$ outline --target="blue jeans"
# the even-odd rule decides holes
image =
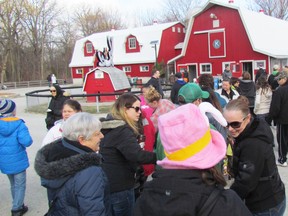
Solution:
[[[123,191],[112,193],[111,194],[110,199],[111,197],[112,215],[115,216],[132,216],[132,213],[135,202],[134,188],[132,189]]]
[[[286,206],[286,197],[281,203],[274,207],[264,212],[258,213],[253,214],[253,216],[283,216],[285,212]]]
[[[19,210],[21,209],[23,204],[24,204],[24,200],[26,187],[26,170],[23,171],[23,172],[15,174],[7,174],[8,177],[10,182],[12,198],[13,199],[12,206],[12,210],[14,211]]]

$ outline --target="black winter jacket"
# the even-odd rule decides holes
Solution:
[[[102,160],[101,156],[97,154],[90,149],[76,142],[72,142],[65,139],[66,143],[63,144],[61,140],[58,140],[44,147],[38,151],[35,161],[35,170],[41,178],[41,183],[47,190],[49,203],[53,200],[55,200],[55,204],[51,209],[51,213],[48,215],[59,216],[78,216],[82,215],[101,216],[109,216],[111,215],[109,190],[107,177],[100,166]]]
[[[108,121],[103,121],[102,124],[102,131],[100,131],[104,134],[104,138],[101,140],[100,147],[100,152],[103,157],[103,168],[109,180],[110,188],[111,193],[116,192],[132,189],[134,187],[135,179],[135,174],[137,167],[141,164],[156,164],[156,157],[155,153],[142,150],[140,146],[137,141],[136,136],[133,131],[124,121],[120,120],[110,120]]]
[[[160,85],[160,80],[154,77],[150,77],[152,78],[144,85],[147,86],[152,85],[160,94],[162,97],[163,99],[164,95],[163,90],[161,84]]]
[[[249,107],[254,107],[256,94],[256,87],[254,81],[250,80],[240,80],[239,88],[240,90],[239,94],[240,94],[247,97],[249,101]]]
[[[285,189],[283,184],[279,175],[273,150],[273,135],[268,124],[264,121],[256,119],[252,119],[241,134],[235,139],[235,143],[233,149],[233,170],[235,178],[235,183],[230,187],[243,199],[244,199],[247,206],[252,213],[262,212],[278,205],[285,199]]]
[[[174,216],[179,215],[184,216],[197,216],[201,208],[204,204],[215,187],[215,185],[211,185],[209,186],[202,181],[200,170],[173,170],[164,169],[158,170],[153,174],[153,180],[145,183],[142,195],[137,199],[134,211],[134,216]],[[220,184],[218,187],[222,192],[218,196],[217,201],[210,214],[210,216],[253,216],[251,214],[243,202],[233,190],[225,190]]]
[[[269,117],[270,117],[276,122],[274,123],[283,124],[288,124],[288,117],[287,113],[288,107],[288,83],[284,84],[286,85],[281,86],[275,90],[272,96],[272,99],[269,112]]]
[[[178,93],[181,87],[187,83],[183,80],[179,80],[179,78],[173,85],[171,91],[170,97],[171,101],[175,104],[179,104],[178,99]]]
[[[63,103],[70,98],[65,96],[64,97],[63,92],[59,86],[60,85],[54,84],[53,86],[55,87],[56,91],[57,92],[56,97],[52,97],[49,104],[47,112],[47,116],[45,120],[46,124],[46,127],[48,130],[53,127],[55,122],[58,120],[62,119],[62,113]]]

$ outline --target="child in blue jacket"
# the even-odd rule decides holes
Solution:
[[[12,204],[13,204],[11,212],[12,212],[12,216],[20,216],[24,214],[28,211],[28,207],[24,205],[24,201],[26,185],[26,170],[29,166],[28,157],[26,151],[26,147],[30,146],[33,142],[27,127],[22,119],[15,117],[16,113],[16,103],[9,99],[2,99],[0,102],[0,171],[8,176],[10,182],[13,201]]]

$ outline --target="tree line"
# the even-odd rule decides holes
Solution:
[[[64,14],[64,10],[59,7],[57,1],[53,0],[0,0],[0,79],[1,83],[5,82],[16,81],[41,80],[46,79],[47,75],[53,73],[59,78],[68,80],[71,76],[69,66],[74,46],[76,40],[94,33],[127,28],[124,17],[126,16],[114,9],[106,10],[100,7],[94,6],[83,5],[69,14]],[[166,0],[161,10],[147,10],[141,13],[135,11],[135,26],[151,25],[155,19],[160,23],[176,21],[181,21],[185,24],[193,11],[203,4],[207,1],[195,0]],[[287,20],[287,16],[288,0],[275,0],[271,1],[263,0],[246,0],[249,8],[253,10],[263,9],[265,14]]]

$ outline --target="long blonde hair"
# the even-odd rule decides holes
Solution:
[[[139,97],[130,93],[124,93],[116,100],[112,107],[111,113],[114,118],[116,119],[125,121],[132,129],[137,136],[139,133],[139,126],[138,122],[136,122],[130,119],[127,115],[125,111],[125,108],[131,108],[132,106],[137,100],[140,101]]]

